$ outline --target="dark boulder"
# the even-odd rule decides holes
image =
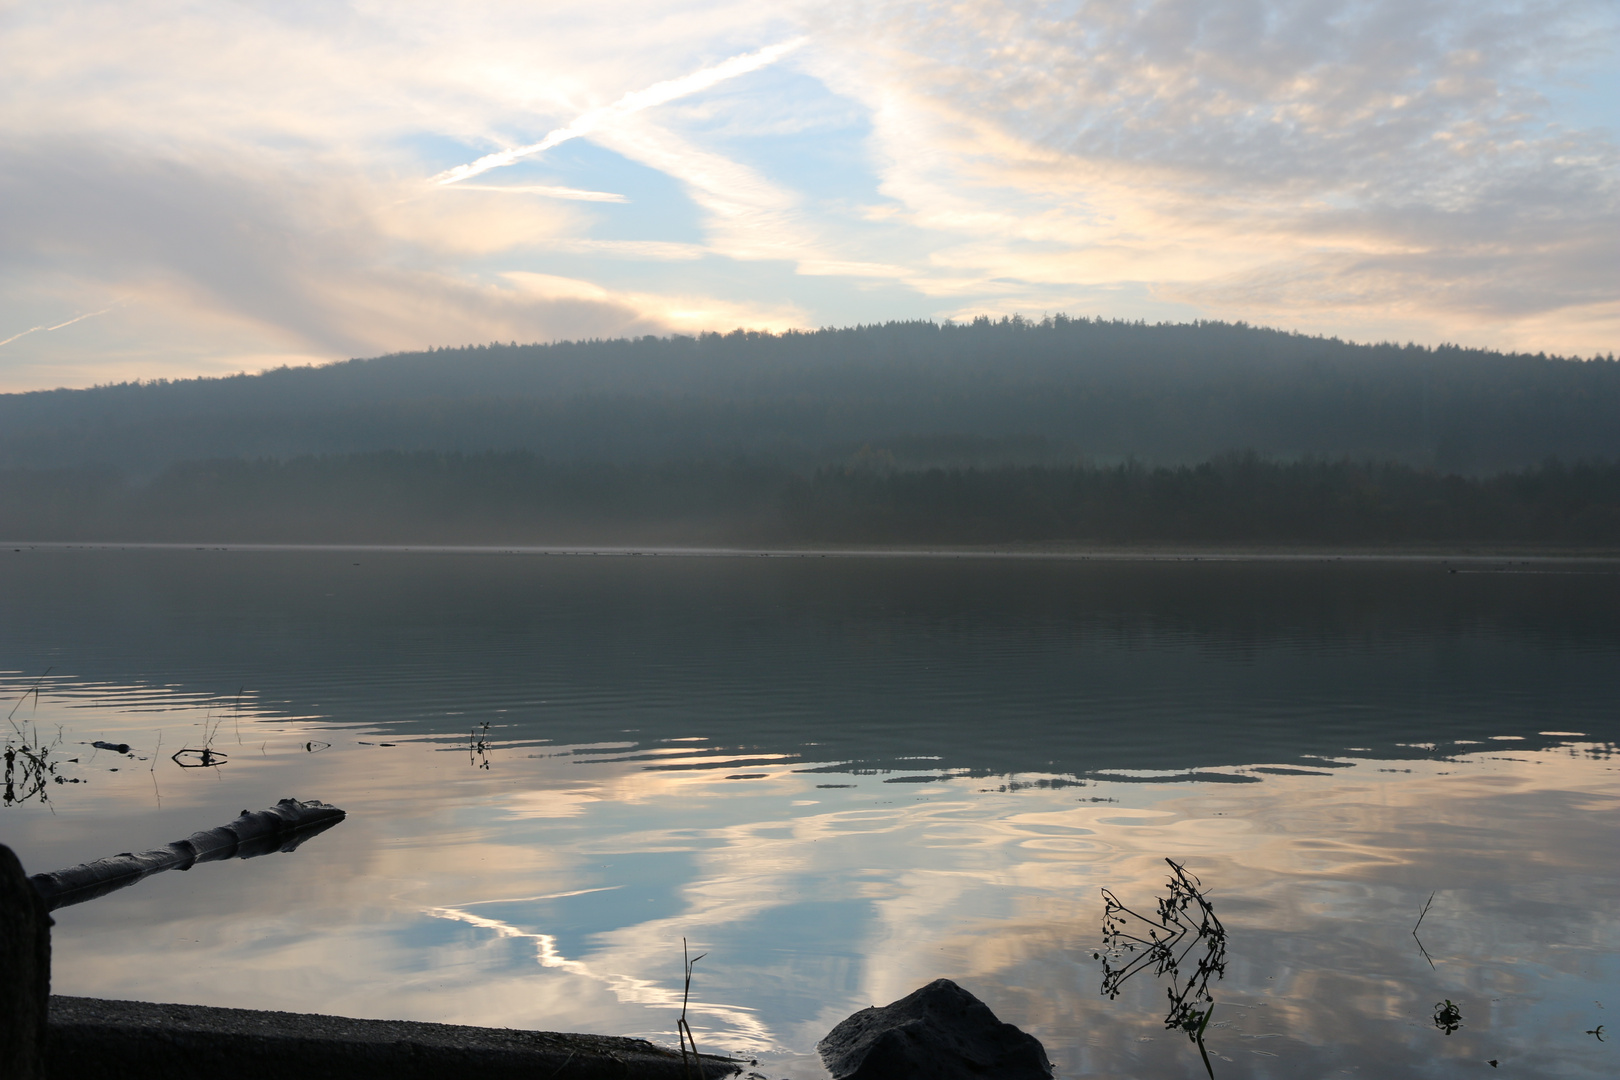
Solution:
[[[1049,1080],[1053,1072],[1040,1041],[1013,1025],[1001,1022],[985,1004],[950,980],[939,979],[888,1006],[863,1009],[842,1021],[818,1045],[818,1052],[835,1080]]]
[[[8,1080],[39,1080],[44,1076],[43,1063],[46,1042],[51,953],[50,930],[53,921],[10,848],[0,844],[0,1076]]]

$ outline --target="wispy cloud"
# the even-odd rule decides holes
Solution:
[[[82,314],[53,325],[38,325],[22,331],[0,341],[0,348],[20,339],[34,333],[58,330],[112,311],[121,301],[97,311]]]
[[[690,243],[625,240],[604,240],[567,238],[553,241],[548,245],[552,250],[573,254],[596,255],[622,259],[652,262],[689,261],[701,259],[710,252],[702,244]]]
[[[600,144],[679,181],[690,198],[705,212],[704,226],[709,250],[740,260],[825,258],[826,241],[820,230],[801,211],[802,196],[785,183],[662,126],[628,116],[610,129],[601,130],[595,138]]]
[[[1612,348],[1620,334],[1620,300],[1595,288],[1594,266],[1620,258],[1620,151],[1609,132],[1563,124],[1537,88],[1583,64],[1613,63],[1619,19],[1585,0],[1438,5],[1382,0],[1167,0],[1048,2],[878,0],[857,9],[822,9],[815,28],[846,48],[816,50],[805,65],[842,92],[870,103],[883,192],[898,205],[888,216],[939,236],[911,283],[932,294],[977,297],[988,310],[1041,310],[1056,293],[1107,315],[1119,288],[1130,288],[1159,308],[1346,334],[1586,351]],[[1554,309],[1570,313],[1556,345],[1543,337]]]
[[[801,46],[804,39],[798,38],[734,57],[713,66],[676,79],[660,82],[641,90],[628,93],[612,104],[586,112],[564,127],[553,130],[539,142],[490,154],[434,176],[430,182],[440,185],[452,185],[496,168],[507,166],[608,126],[615,121],[709,88],[727,80],[768,66]]]

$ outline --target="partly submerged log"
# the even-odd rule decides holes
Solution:
[[[706,1054],[695,1059],[636,1038],[486,1028],[169,1004],[153,1004],[57,996],[50,999],[50,1080],[286,1080],[441,1080],[450,1076],[489,1080],[719,1080],[739,1073],[747,1061]]]
[[[0,844],[0,1076],[10,1080],[43,1080],[49,991],[51,918],[44,902],[31,887],[17,858],[10,848]]]
[[[244,810],[234,822],[194,834],[190,837],[141,854],[123,853],[54,872],[34,874],[30,880],[49,911],[84,902],[133,884],[152,874],[171,869],[188,869],[197,863],[234,858],[250,858],[278,851],[289,852],[310,838],[344,820],[345,811],[316,800],[304,801],[289,798],[266,810],[251,812]]]

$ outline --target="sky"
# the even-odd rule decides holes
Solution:
[[[1359,340],[1409,340],[1590,356],[1620,348],[1620,7],[1611,0],[1090,0],[555,2],[0,0],[0,392],[225,373],[439,346],[1001,315],[1237,320]]]

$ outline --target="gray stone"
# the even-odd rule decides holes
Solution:
[[[818,1045],[818,1053],[835,1080],[1049,1080],[1053,1072],[1040,1041],[1013,1025],[1001,1022],[985,1004],[950,980],[940,979],[889,1005],[861,1010],[842,1021]]]

